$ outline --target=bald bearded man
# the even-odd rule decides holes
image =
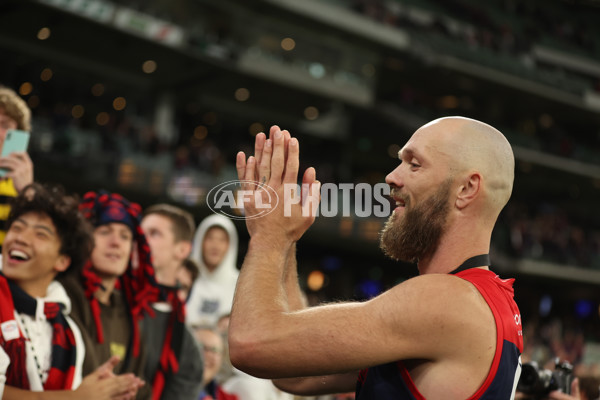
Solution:
[[[279,388],[301,395],[314,395],[349,391],[356,387],[356,399],[445,399],[513,399],[520,372],[520,356],[523,347],[520,312],[513,299],[512,280],[502,280],[489,269],[489,252],[492,230],[499,214],[511,195],[514,175],[514,157],[510,144],[498,130],[480,121],[459,117],[449,117],[432,121],[417,130],[399,153],[400,165],[386,177],[396,206],[381,235],[381,249],[392,258],[417,263],[420,274],[365,302],[339,303],[310,308],[304,308],[298,285],[295,256],[295,243],[314,221],[314,215],[302,214],[302,203],[294,205],[286,214],[281,203],[268,215],[246,221],[251,238],[236,290],[230,325],[230,356],[235,366],[251,374],[265,378],[275,378]],[[297,182],[300,143],[286,131],[273,126],[268,140],[264,134],[257,134],[253,158],[238,152],[237,166],[240,179],[266,183],[283,197],[283,185]],[[313,188],[303,193],[303,204],[319,198],[319,186],[314,168],[310,168],[303,174],[303,182]],[[245,203],[246,215],[251,216],[262,211],[254,201]],[[258,184],[244,187],[264,195]]]

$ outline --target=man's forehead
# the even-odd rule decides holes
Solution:
[[[44,228],[52,232],[56,232],[56,228],[53,220],[47,214],[40,212],[31,211],[21,215],[16,220],[28,226],[32,225],[37,228]]]
[[[173,230],[174,224],[172,219],[167,216],[157,213],[152,213],[143,217],[141,224],[150,227],[158,228],[159,227],[166,227]]]
[[[419,152],[415,150],[412,146],[409,146],[408,144],[398,151],[398,158],[402,159],[403,158],[411,157],[412,156],[419,155]]]

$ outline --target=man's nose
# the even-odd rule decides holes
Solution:
[[[401,165],[397,167],[386,176],[385,181],[391,188],[399,188],[403,186],[403,183],[401,175]]]

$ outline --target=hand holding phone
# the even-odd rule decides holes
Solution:
[[[18,191],[33,181],[33,165],[30,158],[26,153],[29,142],[29,132],[14,129],[10,129],[6,134],[0,155],[0,178],[10,174],[13,179],[15,187]],[[25,153],[24,155],[9,157],[13,153]]]

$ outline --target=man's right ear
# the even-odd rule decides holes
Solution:
[[[184,260],[190,256],[192,248],[192,242],[190,241],[181,241],[176,244],[176,248],[175,251],[176,255],[180,260]]]

